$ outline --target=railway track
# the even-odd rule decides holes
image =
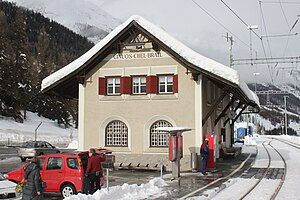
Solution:
[[[283,184],[285,180],[287,168],[286,162],[284,158],[280,152],[270,143],[273,141],[269,141],[267,145],[269,146],[279,155],[283,162],[284,163],[283,176],[282,176],[280,181],[274,192],[272,194],[270,198],[270,200],[274,200],[282,187]],[[265,144],[266,142],[266,141],[262,144],[268,155],[268,163],[267,168],[266,168],[262,177],[258,179],[258,181],[238,200],[242,200],[249,196],[249,195],[255,188],[259,187],[260,184],[263,179],[266,178],[268,172],[270,168],[271,162],[271,157],[270,153]],[[300,150],[300,147],[299,148]]]
[[[269,161],[268,159],[268,164],[266,169],[265,170],[264,175],[249,189],[243,196],[238,199],[241,200],[242,200],[248,196],[259,184],[262,180],[262,179],[266,177],[269,167],[270,169],[271,162],[271,158],[270,153],[266,147],[265,145],[266,141],[265,140],[262,144],[267,153],[268,157]],[[268,145],[270,145],[270,142],[272,141],[269,141]]]
[[[253,186],[251,186],[243,196],[234,198],[241,200],[247,199],[251,199],[251,195],[253,196],[255,188],[258,189],[259,187],[263,187],[264,183],[261,181],[264,179],[280,179],[280,181],[276,187],[271,189],[273,190],[269,192],[270,196],[265,199],[273,200],[275,199],[282,187],[286,178],[287,166],[285,159],[281,153],[271,144],[274,140],[273,139],[279,140],[281,142],[285,143],[298,149],[300,149],[300,147],[295,144],[290,144],[290,143],[286,141],[282,141],[276,138],[271,138],[272,140],[263,142],[262,145],[265,150],[267,154],[268,160],[267,166],[264,168],[257,168],[255,169],[260,169],[253,175],[249,176],[249,178],[256,176],[258,172],[258,174],[262,173],[262,175],[258,175],[257,177],[259,177],[257,181]],[[278,154],[277,158],[281,158],[282,162],[283,162],[283,166],[278,168],[271,164],[274,161],[279,161],[271,158]],[[203,187],[205,188],[200,188],[197,190],[179,199],[185,199],[205,190],[208,187]],[[270,176],[274,170],[280,170],[279,176],[275,176],[276,178]],[[225,178],[221,178],[215,181],[220,181],[226,179],[232,178],[236,172],[231,174]],[[224,188],[220,190],[219,189],[218,193],[224,189],[226,188]],[[271,154],[271,149],[269,148],[272,148],[272,157]],[[244,173],[239,177],[241,178],[244,174]],[[236,170],[240,170],[242,169],[238,169]],[[252,194],[250,195],[251,192]]]

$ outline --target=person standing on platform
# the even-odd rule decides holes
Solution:
[[[92,194],[96,191],[101,189],[100,182],[100,178],[103,174],[103,170],[102,167],[101,162],[105,161],[105,157],[101,156],[97,154],[95,149],[91,148],[89,151],[89,157],[87,166],[86,175],[88,178],[90,182],[90,184],[89,193]]]
[[[206,138],[201,146],[201,147],[200,151],[202,164],[201,171],[203,175],[207,175],[207,167],[209,155],[209,140]]]

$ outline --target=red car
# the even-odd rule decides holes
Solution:
[[[57,193],[61,193],[63,197],[67,197],[82,191],[83,185],[84,172],[87,166],[88,152],[76,152],[72,153],[63,153],[51,154],[39,156],[41,168],[41,175],[42,179],[46,184],[45,192]],[[26,167],[26,163],[25,166],[17,170],[11,171],[7,174],[8,176],[8,180],[18,183],[23,179],[24,173],[24,167]],[[110,162],[114,162],[114,155],[110,154],[106,155],[106,159],[105,164],[109,164]],[[104,153],[111,153],[111,151],[104,150]],[[101,181],[103,183],[103,177]]]

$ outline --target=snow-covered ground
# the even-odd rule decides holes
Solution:
[[[279,135],[277,136],[269,136],[271,137],[285,140],[296,144],[300,145],[300,136],[296,136],[284,135]]]
[[[16,123],[13,119],[1,116],[0,117],[0,142],[7,144],[8,142],[12,143],[33,140],[34,136],[35,130],[42,121],[42,125],[38,128],[37,135],[37,140],[44,140],[54,144],[68,144],[72,141],[71,137],[72,138],[77,141],[77,129],[73,128],[68,128],[66,129],[59,126],[56,122],[46,118],[37,116],[37,113],[27,112],[27,119],[22,123]]]
[[[148,183],[139,185],[135,184],[130,184],[130,185],[126,183],[120,186],[114,186],[109,188],[109,190],[105,189],[99,190],[92,195],[88,195],[80,194],[72,196],[73,197],[66,198],[66,200],[97,200],[101,199],[110,200],[128,200],[149,199],[153,199],[161,197],[166,195],[167,194],[163,189],[163,187],[167,185],[165,181],[163,179],[159,178],[153,178],[155,179],[151,179]]]

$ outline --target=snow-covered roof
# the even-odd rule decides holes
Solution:
[[[259,106],[260,106],[259,99],[257,95],[252,91],[249,89],[247,85],[244,81],[240,80],[239,85],[239,86],[245,95],[251,100]]]
[[[127,20],[122,24],[117,27],[111,32],[103,39],[83,55],[66,66],[62,68],[54,73],[43,79],[41,89],[44,90],[79,69],[87,62],[98,52],[132,22],[134,21],[143,28],[167,46],[184,59],[201,70],[206,71],[224,79],[240,87],[250,100],[256,102],[256,101],[248,87],[243,85],[240,79],[237,71],[213,60],[201,55],[183,44],[171,36],[166,32],[162,29],[143,18],[141,16],[133,15]]]

